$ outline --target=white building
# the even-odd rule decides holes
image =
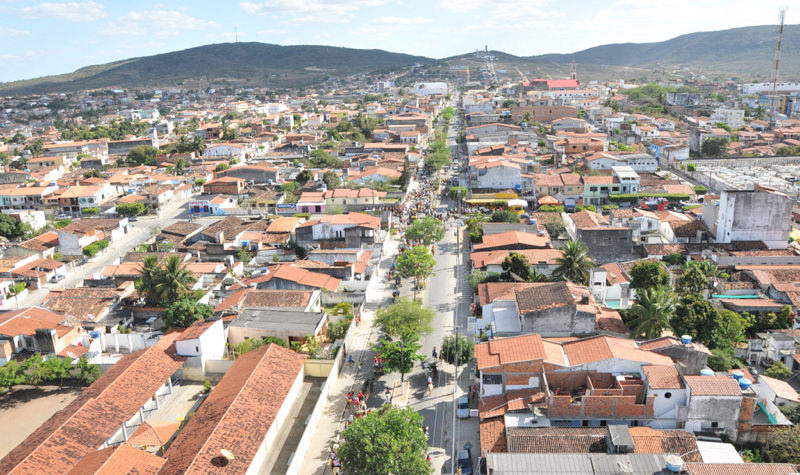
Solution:
[[[448,93],[448,87],[447,83],[443,82],[428,82],[426,83],[419,83],[415,84],[414,89],[414,93],[417,95],[443,95]]]
[[[760,189],[754,190],[723,190],[718,200],[709,200],[704,203],[702,218],[717,243],[727,243],[739,241],[763,241],[769,248],[786,248],[792,221],[792,200],[782,193]]]
[[[744,109],[739,109],[717,108],[710,117],[712,121],[725,123],[732,128],[737,129],[744,125]]]

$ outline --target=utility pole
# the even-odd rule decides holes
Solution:
[[[461,256],[460,230],[457,222],[456,230],[457,244],[456,250],[457,254],[456,271],[456,303],[454,311],[453,323],[454,335],[454,366],[454,378],[452,408],[452,441],[451,464],[452,475],[455,475],[457,463],[456,438],[457,440],[456,427],[457,422],[456,417],[457,391],[458,385],[459,363],[458,359],[459,355],[458,350],[458,316],[461,300],[458,295],[459,276]]]
[[[784,6],[779,8],[779,26],[774,60],[774,64],[772,80],[771,100],[770,127],[775,127],[777,112],[775,108],[775,101],[777,93],[777,80],[779,68],[781,42],[784,24],[785,14],[788,8]]]

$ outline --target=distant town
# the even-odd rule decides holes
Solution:
[[[403,474],[602,474],[783,475],[795,473],[800,460],[800,190],[800,82],[753,83],[676,78],[655,82],[586,79],[574,63],[567,78],[536,78],[527,71],[500,68],[488,47],[474,53],[475,62],[438,71],[418,65],[390,73],[360,74],[299,88],[186,87],[101,89],[0,98],[0,310],[0,472],[54,474],[146,473]]]

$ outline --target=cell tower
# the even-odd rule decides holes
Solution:
[[[777,112],[775,108],[775,101],[777,93],[777,82],[779,67],[781,44],[785,15],[788,7],[784,6],[779,8],[779,26],[774,61],[774,66],[772,79],[771,100],[771,105],[770,126],[774,128]]]

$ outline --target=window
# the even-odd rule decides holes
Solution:
[[[664,394],[664,398],[667,399],[671,398],[672,397],[672,393],[671,392],[667,392]]]
[[[582,421],[582,426],[584,427],[588,427],[589,423],[589,421],[585,420]]]
[[[712,422],[711,425],[712,428],[718,428],[719,426],[719,422]]]
[[[600,426],[603,427],[607,426],[607,421],[605,420],[601,420],[600,422]]]
[[[590,191],[595,192],[597,191],[597,187],[595,185],[594,187],[590,187]]]
[[[489,385],[499,385],[503,383],[502,379],[502,375],[496,374],[485,374],[484,376],[483,374],[483,379],[482,384]]]
[[[619,191],[619,187],[613,187],[612,189],[613,191],[617,192]]]

